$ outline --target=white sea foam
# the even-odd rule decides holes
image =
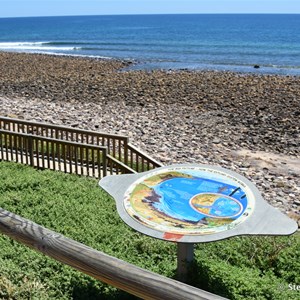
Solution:
[[[1,42],[0,45],[0,51],[5,50],[14,50],[14,52],[23,53],[31,53],[38,54],[51,55],[58,56],[77,57],[82,57],[99,59],[112,60],[116,58],[106,56],[94,55],[75,54],[63,53],[47,51],[47,52],[42,51],[37,48],[32,49],[34,50],[29,51],[26,49],[19,49],[5,48],[1,48]],[[128,60],[130,60],[129,57]]]
[[[82,50],[82,47],[70,47],[48,46],[52,43],[44,41],[45,42],[0,42],[0,51],[9,51],[21,53],[31,53],[51,55],[60,56],[66,56],[83,57],[110,60],[114,58],[112,57],[102,56],[98,55],[94,55],[78,54],[75,50]],[[68,53],[63,52],[66,51],[74,51],[74,54]]]
[[[0,45],[0,50],[15,50],[20,51],[24,50],[45,51],[65,51],[80,50],[80,48],[76,47],[65,47],[53,46],[49,46],[49,42],[1,42]]]
[[[42,54],[45,54],[59,56],[77,57],[81,57],[92,58],[99,59],[112,60],[116,58],[111,57],[96,55],[92,55],[76,54],[70,54],[60,53],[52,52],[49,52],[45,53]],[[41,53],[41,52],[36,51],[38,52],[33,52],[36,53]]]

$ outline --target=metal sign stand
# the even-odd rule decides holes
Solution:
[[[177,243],[177,275],[179,280],[183,281],[187,279],[188,268],[194,257],[194,243],[210,242],[241,235],[290,235],[298,229],[297,223],[270,205],[264,200],[256,187],[244,177],[232,171],[216,166],[190,164],[188,165],[176,165],[158,168],[144,173],[107,176],[100,180],[99,185],[115,199],[119,215],[130,227],[144,234],[160,239]]]
[[[187,278],[188,272],[190,265],[194,258],[194,244],[186,243],[177,243],[177,279],[182,282],[186,282]]]

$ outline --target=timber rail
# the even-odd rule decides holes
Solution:
[[[43,169],[50,169],[87,176],[92,176],[100,179],[109,174],[135,173],[150,170],[163,165],[129,143],[128,137],[47,124],[43,124],[4,117],[0,117],[0,160],[13,161]],[[174,300],[189,299],[211,300],[216,299],[226,299],[219,296],[143,269],[108,255],[77,242],[3,209],[0,206],[0,232],[23,244],[95,278],[144,299],[170,299]]]
[[[199,300],[204,299],[208,300],[219,299],[226,299],[208,292],[165,277],[133,265],[105,254],[48,229],[12,213],[0,208],[0,232],[42,253],[74,268],[97,279],[144,299],[173,300],[180,300],[184,299]]]

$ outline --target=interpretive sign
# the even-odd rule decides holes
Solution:
[[[246,178],[234,172],[223,168],[213,166],[190,164],[192,165],[177,165],[155,169],[144,173],[125,175],[116,175],[105,177],[98,183],[115,198],[120,216],[128,225],[141,232],[162,239],[188,243],[213,241],[237,235],[249,234],[282,235],[290,234],[297,230],[297,224],[292,220],[264,201],[257,188]]]
[[[190,164],[192,165],[175,165],[168,167],[163,167],[143,173],[126,175],[116,175],[104,177],[98,184],[113,196],[116,201],[118,212],[122,219],[130,226],[140,232],[158,238],[170,241],[177,242],[177,277],[185,282],[189,264],[194,258],[193,243],[214,241],[238,235],[290,235],[298,229],[297,223],[268,204],[262,197],[258,190],[250,181],[238,174],[220,167],[213,166]]]
[[[220,167],[213,166],[190,164],[192,165],[177,165],[159,168],[145,173],[104,177],[100,182],[100,186],[106,190],[115,198],[120,216],[128,225],[141,232],[154,237],[166,240],[186,243],[205,242],[217,240],[237,235],[249,234],[280,235],[290,234],[297,230],[297,224],[264,201],[258,190],[250,181],[238,174]]]
[[[168,239],[169,233],[194,235],[211,234],[233,228],[246,220],[253,211],[255,199],[253,194],[249,188],[238,179],[223,172],[212,169],[200,167],[187,168],[181,167],[176,167],[154,171],[136,180],[128,189],[125,193],[123,202],[125,209],[129,215],[143,225],[166,233],[163,238]]]

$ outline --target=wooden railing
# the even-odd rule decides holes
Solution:
[[[52,231],[12,213],[0,208],[0,232],[42,253],[74,268],[95,278],[144,299],[183,300],[181,299],[199,300],[203,299],[210,300],[226,299],[221,297],[174,280],[165,277],[133,265],[105,254],[73,240],[65,237],[58,233]]]
[[[128,159],[128,166],[133,169],[137,172],[142,172],[150,170],[159,167],[163,166],[163,165],[146,154],[142,152],[142,151],[130,144],[127,145]]]
[[[119,161],[113,157],[109,155],[106,156],[107,164],[107,174],[113,175],[114,174],[118,175],[119,174],[126,174],[135,173],[137,172],[133,169],[132,169],[123,163]]]
[[[107,149],[107,154],[130,168],[126,170],[127,173],[131,169],[137,172],[147,171],[163,165],[130,144],[128,137],[121,135],[109,134],[101,132],[78,129],[70,127],[34,122],[4,117],[0,117],[0,129],[18,133],[26,134],[70,142],[101,146],[108,148]],[[121,171],[124,167],[119,166]]]
[[[160,166],[160,164],[128,143],[127,138],[106,135],[101,137],[87,131],[63,127],[48,125],[31,123],[26,121],[18,121],[0,117],[0,160],[14,161],[40,168],[46,168],[80,175],[93,176],[100,179],[108,174],[132,173],[144,171]],[[0,232],[1,232],[22,243],[59,261],[69,265],[93,277],[144,299],[225,299],[218,296],[140,268],[102,253],[47,229],[21,217],[0,208]],[[106,140],[107,146],[94,144],[94,141]]]
[[[13,161],[33,166],[42,169],[48,169],[60,171],[67,173],[72,173],[80,175],[95,177],[100,179],[107,175],[107,163],[110,159],[107,155],[107,148],[102,146],[91,145],[72,142],[54,139],[28,134],[12,132],[0,129],[0,160]],[[131,169],[125,170],[125,167],[116,165],[118,173],[122,172],[123,173],[132,171]],[[110,173],[116,173],[111,169]]]

